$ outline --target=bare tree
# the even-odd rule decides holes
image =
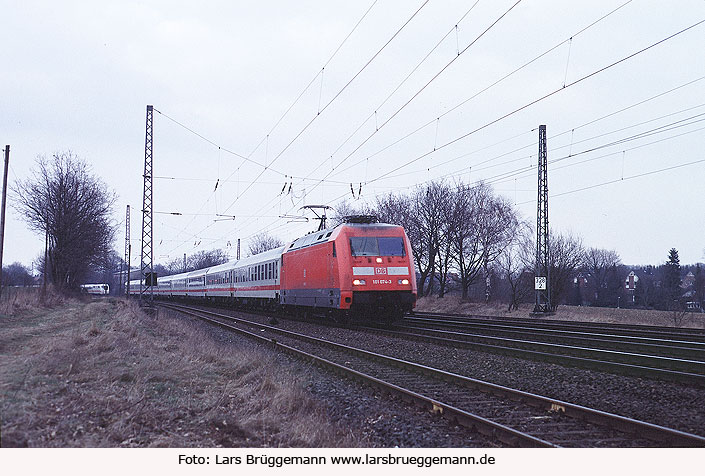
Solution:
[[[445,204],[449,200],[450,189],[447,185],[437,182],[433,182],[426,187],[417,189],[411,198],[412,202],[412,220],[411,225],[414,229],[413,234],[417,241],[416,246],[412,245],[415,260],[420,275],[418,286],[418,292],[420,296],[432,294],[438,270],[439,249],[442,241],[443,220]],[[429,283],[427,288],[424,287],[427,279]]]
[[[468,187],[461,184],[454,195],[458,212],[455,221],[452,238],[456,263],[460,275],[463,299],[467,298],[470,287],[482,272],[488,277],[490,265],[511,242],[519,225],[516,213],[509,203],[499,197],[494,196],[491,187],[482,183],[473,187]]]
[[[437,236],[438,262],[437,266],[439,287],[438,296],[443,298],[448,289],[448,282],[453,263],[453,243],[452,236],[454,232],[456,224],[456,219],[458,215],[458,208],[455,202],[452,189],[449,189],[447,199],[438,205],[439,211],[441,215],[441,225]]]
[[[29,286],[34,283],[34,279],[27,268],[17,261],[7,266],[2,268],[2,273],[3,277],[2,280],[3,286]]]
[[[376,215],[381,222],[397,225],[404,227],[408,235],[416,230],[413,223],[414,215],[412,201],[407,195],[389,193],[389,194],[377,199],[375,207],[369,212]]]
[[[107,265],[112,248],[115,226],[111,219],[114,203],[116,199],[114,192],[110,191],[102,180],[93,174],[86,162],[70,152],[54,154],[52,158],[38,157],[36,167],[31,177],[24,181],[18,181],[12,188],[14,208],[21,214],[32,230],[48,237],[48,279],[60,289],[78,288],[91,269]]]
[[[187,267],[187,262],[186,264],[183,258],[178,257],[170,260],[163,266],[162,275],[172,275],[181,273],[186,271]]]
[[[277,248],[284,245],[284,242],[280,239],[264,232],[254,236],[251,240],[249,244],[249,254],[254,255],[273,249]]]
[[[508,245],[495,261],[494,266],[500,277],[507,283],[509,290],[508,311],[518,310],[519,304],[533,293],[534,255],[535,245],[531,235],[532,231],[529,225],[521,222],[516,234]]]
[[[589,273],[588,286],[592,294],[591,299],[595,304],[604,304],[606,297],[609,271],[615,266],[620,264],[620,259],[617,253],[611,250],[591,248],[584,252],[584,258],[582,266],[585,271]]]
[[[215,249],[208,251],[200,251],[193,254],[187,258],[187,266],[186,271],[189,271],[207,268],[228,262],[228,257],[227,253],[220,249]]]
[[[333,210],[333,216],[329,217],[327,227],[335,227],[343,223],[346,216],[369,214],[375,214],[375,212],[363,206],[356,206],[345,200],[343,200],[336,205]]]
[[[552,308],[555,310],[558,306],[566,297],[571,286],[576,272],[584,261],[584,250],[581,239],[570,234],[551,234],[549,241],[549,258],[551,278],[550,282],[551,290]]]

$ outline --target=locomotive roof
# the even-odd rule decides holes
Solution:
[[[329,241],[330,239],[334,239],[333,233],[340,225],[338,227],[330,228],[310,233],[293,241],[290,245],[286,246],[284,251],[286,252]]]
[[[347,227],[355,229],[363,228],[368,229],[375,229],[382,228],[386,229],[399,227],[399,225],[395,225],[383,223],[343,223],[332,228],[328,228],[320,231],[312,232],[295,240],[286,247],[284,251],[286,252],[291,251],[322,243],[336,239],[339,233],[342,229]]]

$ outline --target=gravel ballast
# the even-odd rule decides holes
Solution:
[[[705,411],[702,402],[705,397],[705,389],[681,384],[570,367],[470,350],[453,348],[336,327],[330,327],[279,318],[277,326],[283,329],[299,332],[426,365],[470,377],[672,428],[705,436]],[[404,416],[391,417],[399,411],[391,408],[384,409],[369,405],[374,401],[386,404],[389,397],[380,398],[371,388],[359,395],[363,386],[309,366],[308,371],[311,379],[308,386],[312,393],[327,401],[332,417],[363,424],[361,430],[370,435],[375,442],[385,441],[379,446],[474,446],[472,439],[464,438],[456,439],[450,434],[441,436],[425,437],[426,431],[428,424],[402,423]],[[251,320],[267,323],[267,317],[220,310]],[[302,365],[287,358],[284,363],[296,368]],[[482,436],[463,430],[469,435]],[[437,417],[430,415],[432,421],[437,421]]]

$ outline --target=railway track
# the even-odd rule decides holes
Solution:
[[[394,328],[401,329],[408,329],[416,331],[437,330],[443,330],[460,333],[474,333],[483,335],[580,346],[627,352],[635,352],[686,359],[705,360],[705,342],[686,340],[679,340],[651,337],[637,337],[618,334],[608,334],[574,330],[557,330],[528,327],[518,328],[510,325],[500,324],[478,325],[435,323],[430,323],[415,321],[404,321],[409,323],[398,324]]]
[[[705,438],[671,429],[470,378],[372,352],[214,312],[185,306],[159,303],[160,306],[203,319],[211,323],[267,343],[277,348],[367,383],[387,393],[398,395],[408,401],[413,401],[465,426],[473,428],[510,446],[587,447],[668,446],[705,446]]]
[[[536,328],[547,330],[588,332],[598,334],[629,336],[673,340],[678,341],[682,340],[705,343],[705,329],[687,328],[625,324],[566,321],[535,318],[522,318],[476,315],[462,315],[415,311],[411,316],[407,316],[404,321],[412,323],[423,323],[441,325],[469,325],[484,326],[501,325],[510,326],[515,329]]]
[[[507,328],[447,330],[441,328],[405,325],[396,325],[391,327],[357,326],[356,329],[402,338],[424,341],[442,345],[479,350],[506,355],[629,375],[667,380],[705,387],[705,345],[695,342],[646,340],[642,338],[636,339],[623,336],[597,336],[593,334],[559,331],[542,331],[516,330]]]

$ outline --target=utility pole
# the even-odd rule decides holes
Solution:
[[[186,270],[187,262],[187,257],[186,253],[184,253],[183,260],[183,272],[187,271]]]
[[[153,106],[147,104],[146,117],[145,154],[144,171],[143,177],[144,179],[142,217],[141,260],[140,301],[145,293],[149,290],[149,294],[150,302],[153,301],[153,264],[153,182],[152,161],[153,139]]]
[[[6,204],[7,182],[9,161],[10,145],[6,145],[4,152],[5,157],[4,164],[3,184],[0,217],[0,297],[2,294],[2,266],[3,260],[4,240],[5,218]]]
[[[240,242],[241,244],[240,238],[238,238],[237,243],[237,258],[236,258],[239,262],[240,258]]]
[[[129,297],[130,293],[130,288],[131,268],[130,264],[131,256],[130,226],[130,206],[129,203],[126,207],[126,217],[125,240],[125,255],[124,259],[125,265],[127,269],[126,286],[125,291],[126,296]]]
[[[43,270],[42,289],[42,293],[41,298],[43,303],[46,296],[47,279],[48,257],[48,251],[49,235],[48,231],[49,225],[47,220],[45,234],[45,246],[44,261]]]
[[[552,312],[549,249],[548,195],[546,125],[539,125],[539,134],[538,173],[537,227],[536,255],[535,274],[535,284],[536,298],[533,314],[544,314]]]

